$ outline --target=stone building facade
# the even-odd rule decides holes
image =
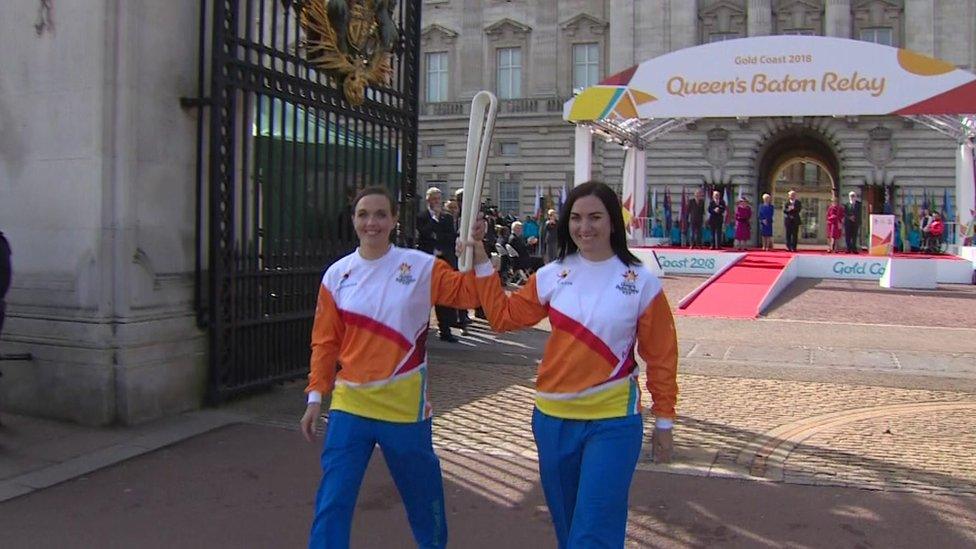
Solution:
[[[743,37],[782,34],[818,35],[866,40],[917,51],[971,71],[976,67],[976,0],[424,0],[421,81],[421,132],[419,181],[452,189],[461,187],[469,101],[479,89],[493,90],[501,99],[488,170],[488,197],[504,211],[531,214],[537,188],[552,197],[573,183],[573,127],[562,120],[562,104],[580,89],[645,60],[698,44]],[[661,137],[648,148],[646,173],[649,192],[669,190],[673,197],[707,184],[728,185],[754,199],[766,191],[780,197],[792,186],[810,203],[808,225],[801,242],[823,242],[823,216],[831,194],[857,190],[873,210],[883,207],[886,191],[898,197],[933,197],[933,204],[955,191],[955,148],[950,138],[899,117],[818,117],[703,119]],[[596,140],[593,146],[593,177],[619,186],[624,154],[618,145]]]
[[[2,410],[71,420],[87,424],[135,423],[200,406],[207,384],[206,332],[197,327],[194,307],[196,111],[181,108],[180,98],[196,96],[198,47],[193,32],[199,25],[199,3],[189,0],[167,2],[104,0],[53,3],[52,11],[36,0],[8,0],[0,8],[0,129],[0,226],[12,244],[14,275],[0,350],[6,355],[31,353],[31,361],[0,361],[0,406]]]

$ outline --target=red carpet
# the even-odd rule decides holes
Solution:
[[[746,256],[710,283],[691,301],[675,312],[679,315],[742,318],[757,318],[759,305],[784,268],[793,257],[789,254],[770,252],[748,252]]]

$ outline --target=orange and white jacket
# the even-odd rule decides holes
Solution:
[[[678,390],[676,379],[678,351],[673,317],[659,280],[643,266],[627,266],[616,257],[600,262],[591,262],[574,253],[563,260],[551,263],[536,272],[520,290],[507,297],[495,276],[489,276],[490,265],[483,264],[476,267],[478,295],[494,330],[503,331],[532,326],[548,316],[552,329],[538,370],[536,404],[541,412],[555,417],[586,420],[619,417],[639,413],[641,409],[637,364],[634,357],[634,347],[647,364],[647,388],[653,399],[652,411],[661,427],[669,427],[674,417]]]
[[[329,267],[322,279],[311,337],[311,352],[309,382],[306,390],[309,402],[321,402],[322,395],[331,393],[331,408],[374,419],[404,423],[421,421],[431,417],[431,407],[427,400],[426,382],[427,364],[426,342],[431,304],[473,309],[478,303],[473,274],[461,275],[444,262],[419,251],[391,246],[389,252],[377,260],[364,260],[357,251],[345,256]]]

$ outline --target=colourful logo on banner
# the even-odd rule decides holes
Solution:
[[[880,256],[891,255],[893,248],[894,224],[894,215],[870,215],[870,242],[869,255]]]

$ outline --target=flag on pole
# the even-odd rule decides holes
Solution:
[[[679,222],[679,225],[682,235],[684,235],[687,229],[687,206],[686,187],[682,186],[681,206]]]
[[[656,186],[652,192],[651,208],[651,212],[649,216],[651,219],[651,227],[652,231],[656,226],[657,216],[657,191]]]
[[[902,252],[910,252],[910,245],[908,239],[908,233],[907,229],[909,222],[907,210],[904,199],[903,198],[901,209],[901,220],[900,235],[902,246]]]
[[[542,217],[543,213],[542,209],[543,207],[541,188],[539,184],[536,184],[535,189],[534,209],[534,213],[533,217],[538,220]]]
[[[671,205],[669,188],[665,186],[663,206],[664,212],[665,236],[670,239],[672,228],[672,212]]]
[[[733,212],[734,206],[732,200],[732,186],[727,184],[726,189],[726,195],[725,199],[726,205],[726,223],[731,225],[733,218]]]

